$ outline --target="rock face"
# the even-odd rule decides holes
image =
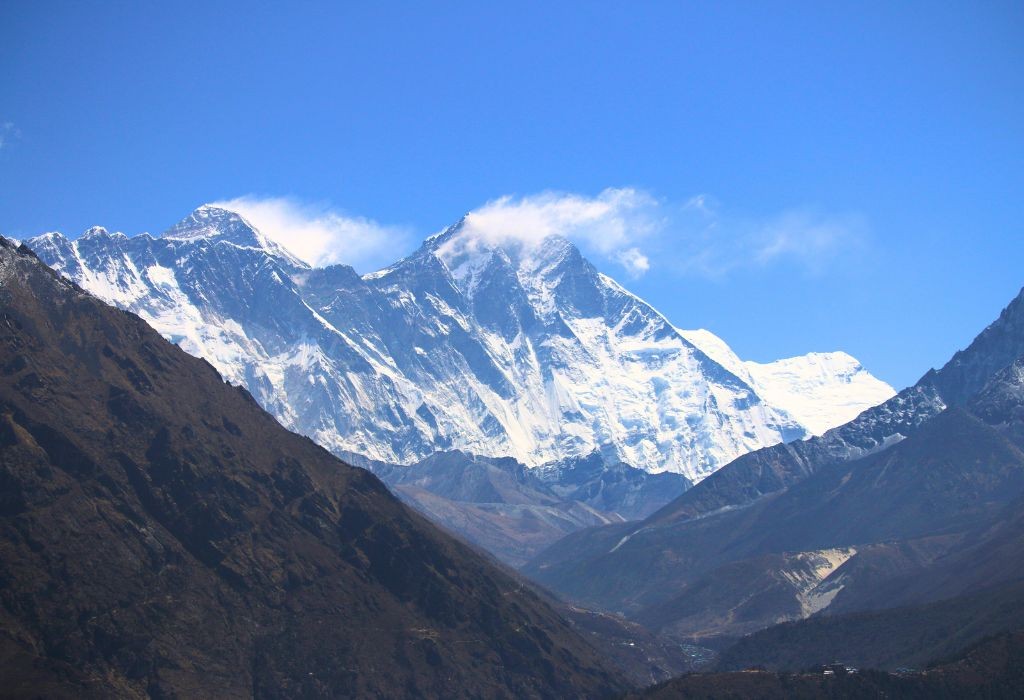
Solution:
[[[818,433],[892,396],[892,390],[843,353],[815,355],[764,365],[741,362],[722,341],[706,331],[684,332],[591,265],[569,241],[553,237],[534,243],[489,244],[463,220],[426,241],[419,250],[385,270],[362,276],[345,266],[312,269],[266,238],[235,213],[203,206],[161,237],[129,237],[95,228],[73,242],[54,233],[27,242],[47,264],[107,301],[138,314],[190,353],[207,359],[229,380],[242,384],[287,427],[309,436],[337,454],[354,453],[392,464],[412,464],[439,451],[456,450],[488,457],[512,457],[529,468],[601,453],[608,464],[628,464],[649,472],[674,472],[696,483],[744,452]]]
[[[636,620],[686,637],[746,634],[781,621],[923,603],[970,593],[998,583],[1024,579],[1024,536],[1024,325],[1020,322],[1024,307],[1019,296],[988,329],[940,370],[927,373],[917,385],[820,438],[761,450],[741,457],[641,522],[604,526],[572,534],[536,557],[523,571],[567,597],[602,608],[628,612]]]
[[[400,504],[373,475],[346,465],[309,440],[284,430],[244,389],[225,384],[212,366],[171,345],[136,316],[110,307],[53,273],[30,253],[0,238],[0,659],[0,681],[6,694],[57,697],[598,697],[623,688],[572,628],[529,589]],[[290,302],[270,267],[253,271],[252,287]],[[210,245],[215,255],[244,255],[233,243]],[[105,238],[106,244],[145,246],[144,242]],[[160,262],[153,260],[146,275],[159,278]]]

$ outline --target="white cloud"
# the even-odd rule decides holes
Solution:
[[[736,216],[711,195],[699,194],[681,201],[664,202],[637,188],[609,188],[594,196],[553,192],[518,197],[502,196],[467,213],[463,233],[456,245],[462,248],[480,245],[532,246],[555,234],[573,240],[590,259],[618,266],[631,277],[641,277],[655,265],[684,274],[721,278],[735,271],[789,265],[811,274],[819,274],[864,245],[867,228],[862,216],[827,213],[808,208],[790,209],[761,217]],[[250,195],[213,204],[239,212],[270,238],[316,267],[342,262],[364,272],[390,265],[418,242],[409,230],[284,197],[263,198]]]
[[[348,264],[363,272],[381,267],[394,261],[398,251],[404,252],[409,245],[411,236],[408,230],[402,227],[383,225],[371,219],[349,216],[326,207],[303,203],[287,197],[262,198],[250,195],[216,202],[211,204],[239,213],[262,233],[305,261],[317,267],[338,263]]]
[[[621,251],[617,256],[618,261],[624,266],[631,276],[638,277],[647,272],[650,268],[650,263],[649,258],[636,247],[634,247]]]
[[[641,275],[649,269],[651,263],[635,244],[654,233],[661,223],[656,218],[657,201],[645,192],[630,188],[608,188],[593,198],[577,194],[549,192],[517,198],[505,195],[467,214],[464,230],[467,238],[492,245],[535,245],[553,235],[565,237],[580,245],[586,253],[599,255],[622,264],[631,275]]]

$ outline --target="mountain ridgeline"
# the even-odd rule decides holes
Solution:
[[[1024,290],[968,347],[897,395],[845,353],[813,354],[766,364],[744,362],[709,331],[682,331],[592,266],[567,239],[499,240],[465,217],[389,268],[363,276],[344,266],[312,268],[234,213],[207,205],[158,238],[91,230],[75,241],[47,233],[18,248],[0,238],[0,646],[6,688],[49,696],[361,696],[592,697],[623,692],[627,681],[653,682],[707,662],[716,648],[718,675],[688,677],[652,690],[654,696],[777,693],[821,697],[841,691],[821,674],[729,674],[754,664],[785,673],[839,660],[885,669],[922,664],[1024,623]],[[952,670],[908,679],[866,674],[858,692],[997,692],[1018,682],[1019,635],[1005,635],[958,663],[979,669],[997,655],[1003,664],[991,678]],[[565,597],[566,604],[530,586],[412,512],[394,497]]]
[[[524,571],[574,601],[622,612],[658,630],[686,638],[729,638],[769,629],[744,641],[743,663],[784,657],[792,664],[823,663],[842,656],[896,664],[925,658],[943,639],[969,643],[978,637],[1022,624],[1019,615],[992,612],[1019,605],[1024,556],[1024,290],[987,329],[940,370],[930,371],[914,386],[842,426],[805,441],[762,449],[737,459],[644,520],[589,529],[568,536],[529,562]],[[886,620],[904,629],[886,633]],[[889,612],[870,619],[862,615],[883,610]],[[787,627],[771,627],[781,622],[801,620]],[[970,620],[957,611],[974,610]]]
[[[242,385],[285,426],[310,437],[339,456],[354,453],[378,462],[409,465],[446,450],[492,458],[511,457],[529,468],[600,454],[608,466],[629,465],[649,473],[672,472],[696,483],[744,452],[821,432],[892,396],[893,391],[844,353],[813,354],[766,365],[740,361],[723,341],[706,331],[680,331],[654,309],[596,270],[570,241],[554,236],[535,243],[492,239],[468,217],[425,241],[418,251],[383,270],[361,276],[345,265],[311,268],[260,233],[235,213],[204,205],[157,239],[145,234],[131,238],[97,228],[72,241],[52,232],[26,241],[43,261],[104,300],[137,314],[191,354],[207,359],[230,381]]]
[[[136,316],[111,307],[51,271],[29,251],[0,238],[0,652],[0,679],[5,695],[32,697],[596,697],[624,690],[624,683],[577,632],[528,587],[399,503],[376,477],[342,462],[308,439],[286,431],[241,388],[225,383],[212,367],[168,342]]]

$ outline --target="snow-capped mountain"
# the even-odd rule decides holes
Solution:
[[[206,358],[229,380],[243,385],[285,425],[339,453],[356,452],[381,461],[406,464],[450,448],[491,457],[510,456],[531,467],[594,453],[653,472],[676,472],[696,482],[737,456],[760,447],[817,434],[890,397],[894,392],[844,353],[817,354],[766,364],[743,362],[721,340],[706,331],[680,331],[653,308],[595,269],[568,240],[553,236],[537,242],[488,242],[463,220],[425,241],[418,250],[385,270],[361,276],[346,265],[311,268],[230,211],[204,205],[158,239],[145,234],[131,238],[94,227],[75,241],[50,232],[27,242],[42,260],[101,298],[137,314],[190,353]]]
[[[880,403],[893,395],[892,388],[869,373],[855,358],[841,351],[823,353],[813,352],[806,355],[764,363],[740,360],[725,342],[707,330],[679,331],[692,343],[752,386],[759,395],[770,404],[782,407],[813,435],[821,435],[828,430],[851,420],[868,407]],[[865,399],[873,401],[866,406]]]

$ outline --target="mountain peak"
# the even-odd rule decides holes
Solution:
[[[48,231],[31,238],[27,240],[34,242],[44,242],[65,241],[67,240],[63,233],[56,231]]]
[[[541,240],[537,244],[523,247],[520,254],[519,267],[524,270],[537,274],[542,274],[559,268],[567,264],[581,264],[587,261],[579,249],[573,242],[561,235],[550,235]]]
[[[203,238],[219,238],[241,245],[259,245],[266,239],[247,221],[238,213],[205,203],[161,235],[165,238],[183,240],[191,240]]]
[[[555,268],[568,258],[584,258],[571,240],[557,234],[533,235],[528,231],[516,232],[481,229],[474,225],[469,214],[458,221],[425,241],[424,250],[443,261],[456,280],[473,277],[496,260],[500,263],[533,274]]]
[[[470,213],[465,213],[457,221],[441,230],[429,236],[424,242],[425,244],[438,243],[449,238],[463,228]]]
[[[363,276],[367,280],[380,279],[411,265],[420,265],[425,260],[439,261],[461,291],[471,297],[480,278],[501,270],[500,274],[524,274],[530,277],[543,276],[557,270],[568,260],[577,260],[582,264],[589,264],[573,242],[558,234],[532,235],[527,231],[518,232],[482,230],[472,222],[472,214],[466,214],[450,225],[426,238],[420,248],[407,257],[390,266]]]
[[[276,258],[283,259],[295,267],[308,268],[309,265],[263,234],[252,224],[237,212],[211,204],[204,204],[162,234],[162,238],[175,240],[190,241],[206,240],[227,242],[242,247],[262,249]]]
[[[287,264],[288,255],[256,227],[229,207],[199,207],[156,242],[130,246],[90,246],[86,256],[58,241],[37,245],[42,259],[109,301],[142,313],[168,337],[212,361],[225,375],[245,384],[283,421],[333,449],[409,464],[439,449],[457,448],[491,457],[513,456],[528,467],[600,449],[647,471],[679,471],[695,482],[744,451],[806,435],[783,401],[765,400],[743,362],[726,349],[732,364],[722,365],[715,354],[686,339],[656,310],[594,267],[570,238],[529,222],[463,217],[389,268],[365,275]],[[792,377],[821,388],[841,384],[849,390],[824,398],[855,413],[871,405],[860,385],[829,374],[830,364],[822,361],[822,371],[770,375],[773,387]]]
[[[105,227],[99,226],[92,226],[83,233],[81,237],[82,239],[86,239],[109,235],[108,231]]]
[[[989,378],[1024,354],[1024,288],[1002,311],[998,318],[976,337],[966,349],[958,351],[941,369],[929,371],[918,383],[934,386],[947,405],[962,405],[972,396],[983,388]]]
[[[87,242],[100,239],[109,241],[111,240],[122,241],[127,240],[127,236],[122,232],[116,231],[112,233],[102,226],[92,226],[82,233],[78,240]]]

